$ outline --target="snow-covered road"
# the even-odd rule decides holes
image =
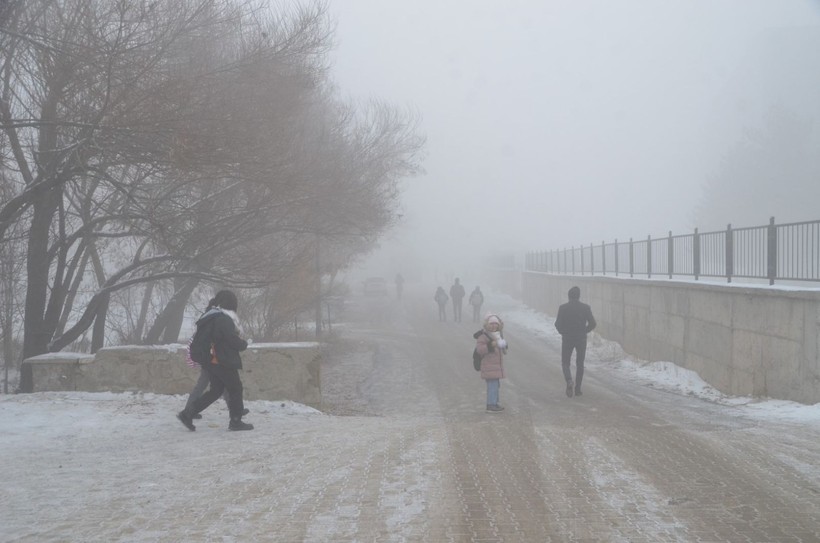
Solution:
[[[820,541],[820,417],[815,407],[723,397],[683,370],[629,360],[613,345],[593,339],[583,398],[565,397],[558,355],[559,342],[550,321],[502,295],[489,295],[487,307],[504,315],[510,348],[500,401],[508,408],[503,414],[484,413],[484,384],[470,366],[474,323],[439,323],[429,292],[408,287],[403,300],[359,300],[348,310],[346,324],[333,328],[341,335],[330,346],[322,373],[325,413],[287,402],[248,402],[254,432],[226,432],[227,413],[221,401],[205,412],[196,432],[189,432],[174,419],[185,398],[145,394],[45,393],[0,397],[0,541],[307,541],[311,542],[370,541]]]

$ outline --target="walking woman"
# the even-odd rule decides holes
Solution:
[[[485,318],[483,328],[474,334],[476,341],[476,349],[478,353],[482,357],[480,370],[482,379],[486,380],[487,390],[486,412],[500,412],[505,409],[499,404],[500,379],[504,378],[503,356],[507,350],[507,341],[502,337],[503,322],[496,314],[488,314]]]
[[[247,342],[238,335],[239,324],[236,313],[238,302],[235,294],[228,290],[221,290],[210,301],[205,313],[196,323],[197,329],[191,347],[191,356],[209,375],[209,389],[176,416],[189,430],[194,431],[193,418],[219,398],[226,389],[228,393],[227,399],[230,418],[228,430],[253,430],[253,425],[246,423],[241,420],[244,413],[243,388],[239,375],[242,363],[239,353],[247,348]]]
[[[484,302],[484,297],[481,291],[479,286],[476,286],[473,292],[472,291],[468,300],[473,309],[473,322],[477,323],[480,322],[480,314],[481,308]]]
[[[449,298],[443,288],[439,286],[436,291],[434,295],[434,299],[437,303],[439,312],[438,313],[440,321],[446,321],[446,304]]]

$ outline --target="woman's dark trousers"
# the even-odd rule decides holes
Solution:
[[[243,396],[243,387],[237,369],[230,368],[218,364],[214,365],[204,365],[203,368],[208,372],[210,379],[210,385],[208,390],[194,402],[191,411],[186,414],[190,416],[201,412],[222,396],[224,390],[227,389],[228,393],[227,401],[231,420],[240,420],[244,409]]]

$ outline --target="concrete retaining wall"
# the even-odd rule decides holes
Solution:
[[[179,344],[159,346],[126,346],[103,348],[95,355],[72,353],[51,353],[26,359],[24,363],[32,367],[35,392],[68,390],[93,392],[108,391],[116,392],[139,391],[166,394],[189,394],[200,372],[189,368],[185,361],[186,346]],[[242,355],[244,369],[241,373],[245,400],[290,400],[321,409],[321,392],[320,379],[321,349],[318,343],[304,343],[252,344]]]
[[[626,352],[646,361],[669,361],[696,372],[707,382],[722,392],[734,395],[777,398],[812,404],[820,402],[820,292],[748,286],[616,278],[610,277],[558,276],[538,273],[510,271],[504,288],[508,293],[521,285],[522,299],[527,305],[552,316],[556,315],[558,306],[566,301],[569,288],[577,284],[582,290],[582,301],[590,304],[598,324],[597,332],[607,339],[618,342]]]

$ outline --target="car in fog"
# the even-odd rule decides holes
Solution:
[[[389,294],[387,282],[383,277],[372,277],[365,279],[363,291],[366,297],[379,297],[386,296]]]

